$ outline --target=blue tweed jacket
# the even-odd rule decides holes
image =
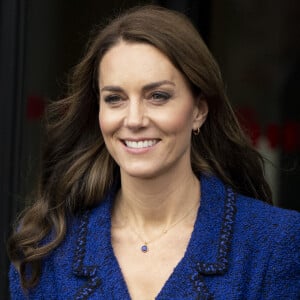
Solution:
[[[202,196],[201,205],[190,241],[185,254],[157,296],[157,300],[175,299],[179,300],[190,299],[281,299],[300,299],[300,213],[279,209],[266,204],[261,201],[235,194],[231,189],[224,186],[217,178],[201,176]],[[113,189],[99,206],[72,219],[64,242],[44,260],[41,279],[38,285],[25,296],[21,288],[17,272],[11,266],[10,275],[10,286],[12,299],[85,299],[106,299],[125,300],[130,298],[126,284],[112,248],[110,228],[111,224],[110,212],[115,190]]]

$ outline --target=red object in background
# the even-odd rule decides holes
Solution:
[[[278,148],[281,141],[280,140],[280,130],[279,125],[275,124],[269,124],[267,127],[266,132],[266,136],[269,143],[270,148],[273,149]]]
[[[299,150],[300,146],[300,123],[295,121],[289,121],[284,124],[283,129],[283,151],[289,153],[295,152],[295,151]]]
[[[27,119],[32,121],[41,119],[44,113],[45,107],[45,102],[43,97],[42,96],[34,95],[30,95],[27,100],[27,106],[26,113]]]
[[[287,153],[291,153],[296,152],[300,150],[300,121],[289,121],[285,122],[282,126],[274,123],[270,124],[266,127],[266,131],[262,133],[259,123],[256,111],[254,109],[242,107],[244,108],[238,108],[237,113],[238,119],[241,125],[245,132],[251,139],[254,146],[258,146],[259,140],[263,134],[267,139],[270,149],[281,148],[283,152]]]
[[[256,146],[261,135],[261,131],[255,110],[254,110],[250,108],[241,108],[237,110],[237,116],[242,128],[243,128],[245,132],[251,139],[253,145]]]

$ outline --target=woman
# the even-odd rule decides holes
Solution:
[[[237,122],[226,96],[218,67],[196,30],[183,15],[156,6],[147,6],[129,10],[98,32],[89,45],[87,53],[75,70],[69,96],[49,107],[48,142],[44,153],[43,168],[37,201],[22,214],[17,230],[10,239],[9,250],[13,266],[10,273],[12,299],[101,299],[296,299],[300,294],[299,236],[300,218],[298,213],[275,208],[266,203],[271,201],[270,191],[263,175],[263,163],[258,153],[250,147]]]

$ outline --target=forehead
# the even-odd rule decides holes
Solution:
[[[182,80],[182,75],[174,66],[167,56],[159,50],[153,46],[145,43],[127,43],[122,41],[108,51],[103,57],[99,65],[100,85],[119,83],[111,81],[121,81],[134,79],[139,81],[178,80]]]

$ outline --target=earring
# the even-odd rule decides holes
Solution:
[[[200,127],[199,127],[195,130],[193,130],[193,134],[196,136],[200,134]]]

